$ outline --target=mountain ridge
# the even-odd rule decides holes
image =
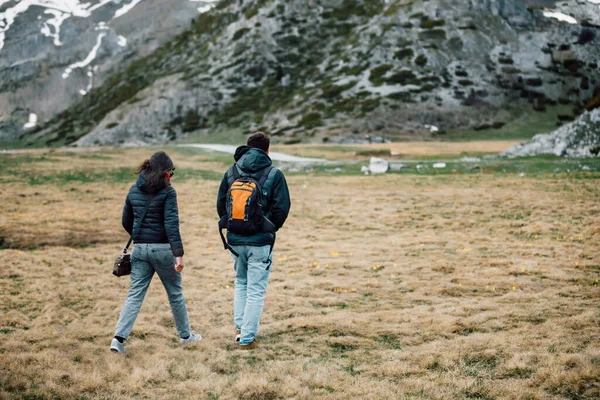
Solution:
[[[591,97],[599,81],[598,56],[598,38],[593,23],[569,24],[544,16],[539,4],[510,1],[463,1],[441,0],[419,1],[298,0],[290,2],[263,0],[242,2],[223,0],[210,12],[197,17],[191,28],[147,57],[134,62],[126,69],[112,76],[102,88],[95,89],[77,106],[60,115],[47,126],[27,136],[30,143],[90,145],[124,143],[128,144],[157,143],[185,139],[190,133],[205,134],[228,128],[246,132],[257,129],[269,131],[281,142],[324,141],[353,132],[382,132],[392,137],[431,134],[426,125],[445,129],[500,126],[510,119],[510,109],[528,104],[539,111],[557,103],[574,108],[570,119],[582,112],[585,100]]]

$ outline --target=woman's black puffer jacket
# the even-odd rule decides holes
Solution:
[[[157,192],[153,192],[151,188],[147,187],[145,178],[142,172],[138,178],[136,183],[131,187],[126,199],[122,216],[122,224],[126,231],[132,234],[133,228],[138,222],[141,215],[146,206],[148,200],[154,196],[151,204],[140,227],[136,233],[134,239],[134,243],[170,243],[171,248],[174,256],[178,257],[184,255],[184,251],[179,229],[179,221],[176,190],[170,184]]]

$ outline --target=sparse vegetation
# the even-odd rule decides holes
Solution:
[[[420,27],[426,29],[431,29],[445,25],[445,21],[444,20],[426,19],[422,19],[421,24],[420,22]]]
[[[243,37],[246,33],[250,31],[250,29],[248,28],[241,28],[234,33],[232,39],[234,41],[236,41]]]
[[[321,114],[317,112],[313,112],[315,113],[310,113],[303,116],[298,124],[299,126],[303,126],[306,129],[312,129],[316,127],[324,125],[323,124],[323,122],[321,118]]]
[[[395,53],[394,58],[401,60],[407,58],[412,58],[414,54],[414,51],[410,48],[403,48]]]
[[[437,42],[435,41],[440,42],[444,40],[446,40],[447,34],[446,36],[446,31],[441,29],[429,29],[431,30],[426,30],[419,33],[419,38],[422,40],[427,40]]]
[[[387,83],[392,84],[396,84],[405,85],[412,84],[417,85],[420,83],[415,74],[410,70],[402,70],[393,74],[388,78],[386,80]]]
[[[389,64],[384,64],[373,68],[370,72],[369,80],[375,85],[381,85],[384,81],[384,77],[387,73],[389,71],[393,68],[393,66]]]
[[[422,67],[426,65],[428,60],[427,59],[425,55],[421,54],[415,58],[414,63],[419,66]]]

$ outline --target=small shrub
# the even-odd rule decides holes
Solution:
[[[415,58],[414,63],[419,66],[422,67],[426,65],[428,61],[425,55],[421,54]]]
[[[358,75],[368,68],[368,65],[360,64],[353,67],[349,66],[347,66],[343,67],[339,72],[342,74],[355,76]]]
[[[250,29],[248,28],[242,28],[235,32],[232,38],[232,41],[236,41],[243,37]]]
[[[358,81],[353,81],[344,85],[340,85],[326,84],[321,87],[322,91],[322,97],[328,100],[332,100],[338,97],[345,91],[355,86]]]
[[[531,78],[526,80],[526,84],[530,86],[538,87],[543,85],[543,83],[542,79],[538,78]]]
[[[340,101],[335,103],[331,108],[334,116],[336,112],[342,112],[349,113],[353,111],[356,106],[357,102],[357,98],[354,96],[346,98],[345,98]]]
[[[505,372],[502,376],[505,378],[512,378],[523,379],[527,378],[533,374],[534,372],[532,369],[528,368],[515,367],[507,370]]]
[[[382,11],[383,5],[379,2],[371,1],[365,2],[358,0],[343,0],[342,4],[337,8],[323,12],[321,17],[328,19],[346,20],[354,16],[372,17],[378,14]]]
[[[404,102],[411,102],[412,100],[411,94],[408,92],[397,92],[389,95],[387,97],[393,100],[398,100]]]
[[[400,50],[395,53],[394,58],[400,60],[407,58],[412,58],[414,54],[414,51],[410,48],[405,48]]]
[[[195,110],[188,110],[183,119],[182,128],[183,132],[190,132],[200,128],[204,125],[202,119]]]
[[[321,119],[321,114],[318,112],[313,112],[308,114],[307,114],[302,117],[298,124],[298,126],[302,126],[306,129],[312,129],[323,125],[323,121]]]
[[[354,350],[356,349],[356,346],[354,345],[342,343],[330,343],[329,345],[334,353],[341,353]]]
[[[119,123],[115,122],[110,122],[112,123],[108,123],[105,128],[107,129],[111,129],[119,125]]]
[[[369,99],[364,101],[361,105],[361,111],[365,113],[368,112],[372,111],[378,107],[380,103],[380,99],[378,98],[374,98],[376,99]]]
[[[413,72],[409,70],[402,70],[392,75],[386,79],[386,82],[392,84],[399,84],[404,85],[413,84],[418,85],[419,81]]]
[[[413,43],[412,41],[405,39],[399,39],[397,43],[397,47],[398,47],[402,48],[411,46]]]
[[[383,82],[383,76],[389,71],[393,68],[393,66],[389,64],[384,64],[371,69],[369,79],[373,84],[377,85],[381,85]]]
[[[420,24],[420,27],[426,29],[432,29],[436,27],[444,26],[446,21],[442,20],[435,20],[423,19]]]
[[[442,29],[433,29],[429,30],[423,31],[419,33],[419,38],[422,40],[431,40],[440,41],[446,40],[446,31]]]

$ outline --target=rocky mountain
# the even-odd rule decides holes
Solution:
[[[230,130],[241,133],[261,128],[283,142],[336,140],[353,132],[381,132],[390,137],[421,137],[456,128],[487,129],[501,126],[526,106],[543,113],[550,106],[560,104],[571,108],[561,119],[572,119],[583,112],[600,83],[600,25],[597,1],[577,1],[524,0],[221,0],[213,9],[197,17],[190,28],[158,49],[107,78],[102,85],[89,91],[79,104],[56,116],[47,124],[22,136],[31,144],[74,145],[157,143],[184,138],[191,133],[209,135]]]
[[[530,156],[546,154],[553,154],[558,156],[577,157],[596,157],[600,155],[600,108],[597,108],[592,111],[585,113],[575,121],[560,128],[553,133],[539,134],[533,137],[531,141],[523,142],[501,153],[500,155],[511,158],[516,157]]]
[[[89,91],[103,84],[107,77],[118,71],[134,60],[149,54],[187,28],[198,14],[209,9],[214,1],[165,0],[91,0],[87,2],[76,0],[0,0],[0,139],[8,139],[50,119],[59,113],[80,102]]]

